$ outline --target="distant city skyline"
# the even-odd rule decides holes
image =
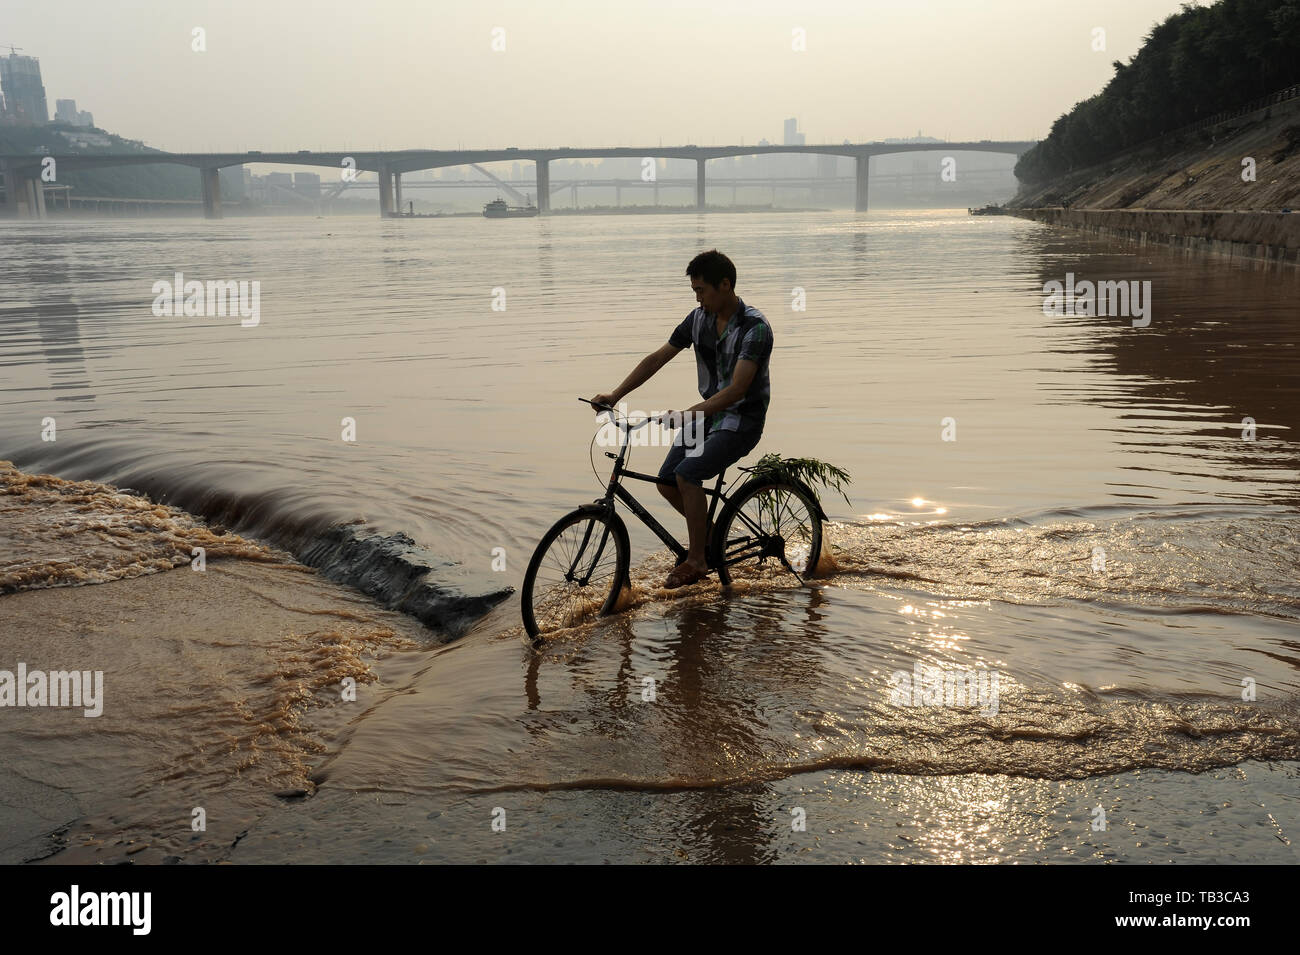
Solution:
[[[90,107],[100,128],[164,149],[431,148],[755,143],[787,143],[791,117],[805,143],[902,139],[918,129],[939,140],[1042,139],[1056,118],[1101,89],[1113,74],[1112,61],[1133,57],[1154,25],[1181,9],[1178,0],[1094,0],[1065,4],[1001,0],[978,6],[958,0],[920,0],[914,3],[789,2],[721,0],[702,7],[673,0],[650,5],[580,1],[540,5],[506,2],[470,8],[389,0],[363,6],[343,3],[145,2],[130,7],[74,0],[57,6],[33,5],[6,13],[0,60],[13,44],[39,61],[49,101],[74,99]]]

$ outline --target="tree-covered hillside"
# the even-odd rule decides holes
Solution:
[[[1114,61],[1115,75],[1100,93],[1080,103],[1054,123],[1049,137],[1021,157],[1014,174],[1025,183],[1038,183],[1096,163],[1117,152],[1202,119],[1300,83],[1300,0],[1222,0],[1209,7],[1188,5],[1153,28],[1141,50],[1126,64]]]

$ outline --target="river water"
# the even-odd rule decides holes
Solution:
[[[297,553],[342,524],[363,535],[405,534],[442,584],[483,599],[477,624],[430,630],[428,645],[391,654],[380,671],[394,691],[355,720],[313,771],[314,798],[286,809],[241,844],[242,858],[275,861],[286,836],[345,830],[349,837],[309,858],[450,859],[702,860],[1184,858],[1290,856],[1300,738],[1300,349],[1300,276],[1106,243],[1015,218],[890,212],[572,217],[525,220],[232,219],[216,222],[58,220],[0,226],[0,456],[26,471],[118,484]],[[522,642],[516,594],[532,548],[556,517],[599,495],[595,416],[575,398],[613,389],[695,304],[683,268],[696,251],[717,246],[737,262],[739,296],[766,314],[775,332],[771,410],[759,452],[822,458],[851,472],[850,501],[823,495],[837,572],[802,590],[745,580],[727,595],[708,582],[675,594],[657,588],[671,563],[653,536],[631,518],[636,607],[580,626],[535,652]],[[1044,283],[1076,279],[1149,282],[1149,319],[1044,313]],[[235,315],[155,315],[155,282],[187,280],[260,283],[256,325]],[[632,410],[678,409],[696,401],[693,359],[685,352],[627,401]],[[1089,826],[1092,804],[1116,803],[1135,778],[1166,815],[1156,824],[1128,814],[1125,847]],[[935,668],[981,689],[979,706],[917,688]],[[1207,836],[1206,815],[1234,802],[1255,805],[1235,836]],[[685,534],[680,517],[633,486],[668,529]],[[656,470],[662,448],[633,448],[631,467]],[[488,825],[495,809],[510,817],[511,848]],[[808,813],[807,831],[790,826],[792,807]]]

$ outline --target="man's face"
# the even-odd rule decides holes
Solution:
[[[716,289],[701,278],[691,277],[691,284],[692,289],[700,306],[704,308],[706,312],[716,314],[725,301],[730,287],[729,279],[723,278]]]

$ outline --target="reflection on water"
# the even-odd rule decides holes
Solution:
[[[82,478],[126,480],[190,509],[206,504],[192,484],[246,503],[244,530],[275,534],[261,497],[322,522],[364,518],[385,533],[404,531],[439,554],[484,565],[492,543],[526,553],[558,511],[597,487],[585,458],[594,423],[573,397],[612,385],[694,305],[681,270],[695,244],[722,246],[740,263],[739,292],[767,313],[776,331],[773,404],[761,449],[824,457],[856,474],[855,513],[900,512],[914,496],[942,502],[953,520],[1017,514],[1058,506],[1222,500],[1294,504],[1297,407],[1295,324],[1300,277],[1132,253],[1016,219],[929,213],[873,215],[638,217],[500,223],[254,220],[208,223],[198,232],[171,222],[7,224],[0,287],[5,382],[0,452],[22,467]],[[178,270],[198,279],[261,281],[263,323],[253,330],[221,317],[155,318],[151,283]],[[1044,317],[1043,282],[1077,275],[1153,282],[1153,322],[1142,330],[1119,318]],[[680,357],[631,400],[668,408],[694,394],[694,370]],[[39,420],[57,411],[59,442],[41,441]],[[1254,418],[1258,441],[1240,441],[1242,418]],[[357,441],[342,441],[343,418],[356,420]],[[796,286],[806,293],[807,312],[789,308]],[[506,290],[507,311],[492,311],[494,288]],[[956,441],[942,441],[942,420],[954,418]],[[658,448],[633,452],[649,468]]]
[[[578,626],[535,653],[523,645],[515,602],[498,607],[458,644],[396,655],[387,676],[404,687],[365,713],[315,773],[318,809],[359,821],[331,792],[399,794],[453,816],[488,802],[606,818],[679,811],[677,826],[649,822],[691,860],[756,861],[791,857],[790,799],[861,799],[892,799],[876,826],[906,819],[914,843],[874,839],[851,811],[826,844],[867,858],[972,858],[943,848],[944,838],[1007,838],[991,858],[1037,858],[1061,841],[1046,819],[1088,811],[1065,802],[1066,781],[1300,758],[1300,548],[1297,544],[1298,277],[1125,248],[1019,220],[924,214],[726,215],[477,222],[221,221],[197,231],[162,222],[5,224],[0,455],[25,469],[126,484],[257,537],[360,519],[380,533],[406,532],[425,550],[484,575],[498,546],[508,565],[491,582],[518,585],[532,547],[557,516],[600,493],[586,455],[596,423],[573,398],[612,387],[692,306],[683,265],[698,248],[717,245],[738,261],[740,295],[768,315],[776,335],[768,429],[757,451],[823,458],[852,472],[851,508],[826,495],[836,573],[808,588],[771,587],[743,578],[725,595],[710,581],[671,594],[658,588],[668,558],[640,525],[631,526],[637,599],[625,613]],[[220,318],[156,319],[149,312],[151,282],[172,273],[262,282],[262,324],[252,331]],[[1069,273],[1094,280],[1151,280],[1152,322],[1042,314],[1043,284]],[[889,675],[920,665],[999,675],[999,708],[902,706],[889,701]],[[658,409],[692,398],[695,370],[680,358],[629,401]],[[1025,780],[1040,782],[1038,824],[980,826],[1026,796]],[[896,781],[897,775],[944,777],[944,794]],[[655,468],[661,449],[639,448],[629,466]],[[41,441],[41,420],[58,419],[58,441]],[[679,519],[646,498],[664,525],[680,532]],[[356,420],[357,442],[340,439],[343,418]],[[791,311],[792,289],[806,291],[807,312]],[[495,288],[506,289],[507,311],[492,311]]]

